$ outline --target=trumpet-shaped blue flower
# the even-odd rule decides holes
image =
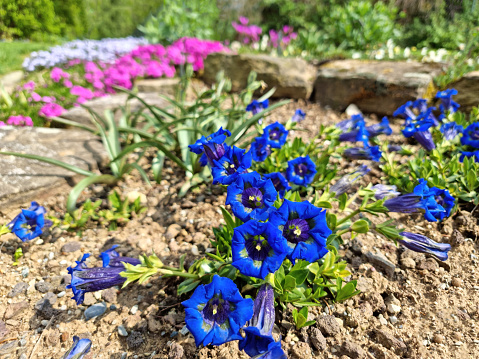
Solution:
[[[425,236],[419,234],[407,232],[400,232],[401,238],[396,240],[410,250],[417,252],[430,254],[442,261],[448,260],[448,253],[452,247],[448,244],[444,243],[438,243]]]
[[[453,208],[455,204],[455,199],[451,196],[449,191],[445,189],[440,189],[436,187],[432,187],[434,188],[430,188],[429,195],[433,197],[438,205],[444,208],[445,212],[436,212],[433,214],[436,219],[440,221],[447,217],[449,217]]]
[[[88,268],[85,263],[90,254],[84,254],[81,260],[76,262],[76,267],[68,267],[68,271],[71,276],[71,284],[66,287],[72,289],[74,295],[72,299],[75,299],[78,305],[82,304],[84,300],[84,296],[86,292],[93,292],[109,288],[115,286],[123,284],[126,279],[119,274],[125,270],[123,263],[121,262],[137,265],[141,263],[138,259],[127,257],[121,257],[113,248],[101,254],[103,262],[103,267],[96,267]]]
[[[362,115],[360,114],[355,114],[357,115],[352,115],[350,119],[344,120],[335,125],[337,127],[344,132],[346,132],[356,128],[359,123],[364,123],[364,119]]]
[[[82,359],[90,350],[92,343],[90,339],[79,339],[79,337],[74,335],[73,340],[73,344],[71,348],[63,355],[61,359]]]
[[[265,174],[262,176],[266,179],[270,179],[272,182],[276,190],[282,199],[284,197],[285,193],[291,189],[291,187],[288,182],[286,178],[279,172],[274,172],[269,174]]]
[[[432,137],[431,133],[429,132],[429,128],[435,125],[433,119],[424,118],[426,119],[422,119],[415,121],[407,121],[404,129],[403,134],[406,138],[413,137],[428,151],[435,149],[435,144]]]
[[[255,327],[258,329],[261,335],[271,336],[272,334],[275,318],[274,295],[274,291],[272,287],[268,284],[263,284],[258,291],[257,295],[254,301],[254,312],[253,316],[249,322],[248,321],[248,326]]]
[[[272,148],[281,148],[285,143],[287,138],[288,132],[283,125],[278,122],[274,122],[276,123],[271,124],[264,128],[264,132],[263,136],[267,141],[268,145]]]
[[[295,159],[288,161],[288,166],[286,174],[288,181],[293,183],[297,185],[305,186],[305,187],[312,183],[313,179],[317,172],[315,163],[310,159],[309,154],[305,157],[299,157]]]
[[[236,285],[231,279],[220,277],[216,274],[210,284],[198,286],[189,300],[182,302],[182,304],[185,308],[186,317],[185,318],[186,326],[193,335],[197,346],[201,344],[206,345],[210,344],[219,345],[234,340],[241,340],[242,338],[239,331],[253,315],[253,299],[244,299],[241,295]]]
[[[313,262],[323,257],[328,251],[326,248],[326,239],[332,232],[328,227],[326,221],[326,211],[313,205],[307,201],[299,202],[293,202],[285,199],[282,205],[278,210],[271,213],[269,220],[270,223],[281,230],[284,238],[286,239],[289,250],[287,257],[293,263],[298,259],[302,259],[311,262]]]
[[[212,167],[213,183],[215,184],[219,183],[224,185],[228,185],[234,182],[239,175],[251,167],[252,161],[252,157],[251,152],[244,153],[246,151],[235,146],[232,148],[227,148],[224,156],[219,159],[214,161],[214,166]]]
[[[272,341],[268,346],[267,351],[265,352],[252,357],[252,359],[287,359],[287,357],[281,347],[281,343],[278,341],[279,342]]]
[[[460,106],[459,104],[452,100],[452,96],[457,95],[458,91],[455,89],[446,89],[448,90],[440,91],[436,94],[436,98],[437,98],[441,99],[441,103],[439,107],[440,111],[444,113],[444,112],[449,111],[452,113],[456,112]]]
[[[461,144],[467,146],[465,145],[470,146],[479,149],[479,122],[476,122],[471,124],[464,130],[463,135],[461,139]]]
[[[421,113],[422,112],[424,112],[428,110],[427,102],[428,103],[426,99],[421,98],[416,100],[412,103],[412,108],[417,110]]]
[[[262,162],[271,154],[271,150],[269,144],[268,145],[268,140],[262,137],[257,137],[254,142],[252,142],[251,146],[250,151],[252,154],[252,159],[257,162]]]
[[[400,116],[406,119],[408,118],[413,119],[417,118],[416,117],[415,113],[412,111],[411,107],[413,106],[413,102],[411,101],[409,101],[399,107],[393,114],[393,116],[398,117]]]
[[[267,99],[265,100],[260,102],[256,100],[254,100],[246,107],[246,111],[252,112],[253,115],[255,115],[260,112],[264,109],[268,108],[269,104],[269,100]]]
[[[364,121],[361,121],[356,124],[356,128],[348,132],[342,133],[339,137],[339,141],[344,141],[355,142],[360,141],[364,142],[369,140],[370,134],[366,128]]]
[[[458,135],[463,132],[463,126],[459,125],[455,122],[451,122],[442,125],[440,131],[444,134],[444,138],[447,140],[452,140]]]
[[[231,136],[230,130],[223,130],[222,127],[219,130],[206,137],[203,136],[193,144],[188,146],[191,151],[197,154],[203,153],[206,157],[209,163],[212,167],[214,165],[213,161],[221,158],[229,147],[224,143],[227,137]],[[203,156],[200,160],[201,164],[205,164]]]
[[[388,118],[387,117],[383,117],[380,123],[372,125],[366,127],[367,132],[368,132],[370,137],[375,137],[381,134],[384,134],[388,136],[392,134],[392,130],[389,124]]]
[[[475,162],[479,162],[479,150],[471,152],[466,151],[462,151],[461,154],[459,161],[462,163],[463,162],[465,157],[469,158],[473,158]]]
[[[401,193],[397,191],[397,187],[394,185],[389,185],[377,184],[373,186],[372,186],[371,190],[375,191],[374,197],[379,200],[388,197],[396,197],[400,195]]]
[[[372,160],[378,163],[382,155],[382,153],[379,148],[379,146],[371,146],[364,142],[364,148],[357,147],[345,149],[344,153],[345,157],[352,159],[361,159]]]
[[[23,242],[28,241],[33,239],[39,236],[43,233],[43,228],[51,226],[52,222],[44,218],[45,212],[46,214],[46,209],[38,204],[38,203],[32,200],[31,205],[28,209],[22,209],[20,214],[19,214],[6,226]]]
[[[233,264],[243,275],[264,279],[269,273],[273,273],[280,267],[288,252],[288,248],[280,230],[269,223],[261,222],[251,220],[236,228],[235,227],[232,242]]]
[[[268,210],[273,206],[278,194],[271,180],[270,179],[262,180],[260,175],[256,172],[244,174],[239,175],[235,182],[228,186],[227,193],[226,204],[230,205],[235,216],[245,222],[251,219],[260,220],[266,220],[268,217]]]
[[[303,110],[299,109],[297,109],[291,119],[292,122],[300,122],[304,120],[306,115],[306,114]]]
[[[334,192],[337,198],[338,197],[349,190],[354,182],[361,177],[367,174],[370,170],[366,165],[362,165],[355,171],[340,178],[335,184],[331,186],[329,192]]]
[[[262,335],[259,330],[255,327],[247,327],[243,329],[245,333],[245,338],[240,341],[238,346],[240,350],[244,350],[251,358],[260,359],[258,358],[269,359],[285,359],[287,358],[282,349],[280,341],[276,342],[274,340],[271,336]]]

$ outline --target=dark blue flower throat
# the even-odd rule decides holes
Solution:
[[[206,321],[211,323],[211,325],[217,324],[221,326],[226,322],[230,314],[234,309],[234,305],[230,304],[228,301],[223,299],[221,293],[217,293],[213,298],[208,301],[206,305],[202,311],[202,313]]]

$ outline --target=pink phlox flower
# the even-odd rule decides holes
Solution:
[[[70,73],[69,75],[68,73],[63,71],[61,68],[56,67],[51,71],[50,75],[51,79],[55,82],[58,83],[62,78],[67,79],[70,77]]]
[[[23,85],[23,89],[28,90],[26,91],[30,91],[29,92],[34,90],[36,85],[34,81],[30,81],[28,82]]]
[[[78,96],[83,99],[88,100],[93,98],[93,93],[90,89],[82,87],[83,86],[73,86],[70,91],[71,94],[74,95]]]
[[[41,96],[37,93],[36,92],[32,92],[31,94],[31,98],[34,100],[32,101],[39,102],[42,100],[42,96]]]
[[[64,79],[63,84],[65,87],[70,88],[73,86],[72,82],[68,79]]]
[[[33,126],[33,122],[31,118],[27,116],[17,115],[19,116],[10,116],[7,121],[7,124],[10,125],[19,126],[23,127],[24,126],[28,126],[32,127]]]
[[[45,104],[39,111],[39,115],[42,116],[49,118],[50,117],[60,116],[62,113],[66,111],[63,107],[57,104],[53,103],[48,103],[50,104]]]

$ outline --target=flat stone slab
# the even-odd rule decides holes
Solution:
[[[106,110],[114,110],[126,105],[126,101],[129,95],[122,93],[116,94],[94,99],[83,104],[96,112],[101,116],[103,116]],[[60,117],[86,125],[92,126],[92,123],[90,114],[84,107],[73,107],[63,114]],[[150,105],[154,105],[161,108],[170,107],[172,105],[158,94],[162,93],[166,95],[168,94],[161,91],[155,92],[144,92],[138,93],[139,97],[141,98]],[[132,113],[145,107],[138,99],[132,99],[128,102]]]
[[[11,93],[20,83],[23,79],[24,75],[23,71],[15,71],[10,73],[9,73],[1,77],[0,78],[0,83],[8,93]]]
[[[453,97],[454,101],[461,105],[460,109],[461,111],[470,112],[473,106],[479,106],[479,71],[474,71],[466,74],[459,80],[448,86],[448,88],[454,88],[458,91],[458,95]]]
[[[357,105],[361,111],[368,113],[376,113],[380,115],[392,115],[396,109],[407,101],[416,99],[420,97],[430,97],[434,95],[433,78],[441,72],[440,66],[436,64],[426,64],[414,62],[373,61],[362,60],[339,60],[326,63],[319,68],[316,81],[314,86],[315,90],[314,100],[325,106],[329,106],[335,110],[344,111],[348,105],[353,103]]]
[[[309,99],[313,89],[313,85],[316,75],[316,68],[300,58],[282,58],[265,55],[242,54],[220,53],[212,53],[206,58],[202,79],[208,84],[212,84],[216,82],[216,76],[218,72],[224,71],[224,76],[232,80],[232,91],[242,91],[246,86],[249,73],[254,70],[257,74],[257,80],[264,81],[268,87],[265,91],[275,86],[276,90],[272,97],[281,98],[304,99]]]
[[[97,137],[85,131],[47,128],[37,128],[4,126],[0,128],[0,151],[17,152],[27,154],[33,154],[53,158],[79,167],[86,170],[95,171],[98,167],[98,163],[103,164],[108,160],[107,155]],[[17,203],[35,200],[36,196],[61,186],[67,183],[72,183],[76,174],[56,166],[39,161],[13,156],[0,155],[0,207]]]

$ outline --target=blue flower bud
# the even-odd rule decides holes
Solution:
[[[381,158],[382,154],[378,146],[371,146],[364,142],[364,147],[362,148],[357,147],[345,149],[344,153],[345,157],[352,159],[359,159],[372,160],[378,163]]]
[[[389,185],[377,184],[373,186],[372,185],[371,191],[372,189],[375,193],[374,197],[379,200],[388,197],[396,197],[400,195],[401,193],[397,191],[397,187],[394,185]]]
[[[361,165],[357,170],[349,174],[344,176],[338,180],[335,184],[331,186],[329,192],[334,192],[336,197],[338,197],[349,190],[354,182],[361,177],[367,174],[371,170],[365,165]]]
[[[444,261],[448,259],[448,253],[452,247],[448,244],[444,243],[438,243],[425,236],[419,234],[407,232],[400,232],[399,234],[403,237],[397,241],[409,249],[416,252],[430,254],[434,256],[439,260]]]
[[[304,120],[306,115],[306,113],[300,109],[297,109],[291,119],[292,122],[300,122]]]
[[[447,140],[452,140],[458,135],[463,132],[463,126],[459,125],[455,122],[450,122],[452,123],[447,123],[442,125],[440,131],[444,134],[444,138]]]
[[[364,123],[364,119],[362,115],[360,114],[355,114],[357,115],[352,115],[350,119],[344,120],[335,125],[335,126],[344,132],[346,132],[354,129],[357,127],[358,123]]]
[[[71,348],[63,355],[61,359],[82,359],[90,350],[92,342],[88,339],[79,339],[79,337],[74,335],[73,340],[73,344]]]

